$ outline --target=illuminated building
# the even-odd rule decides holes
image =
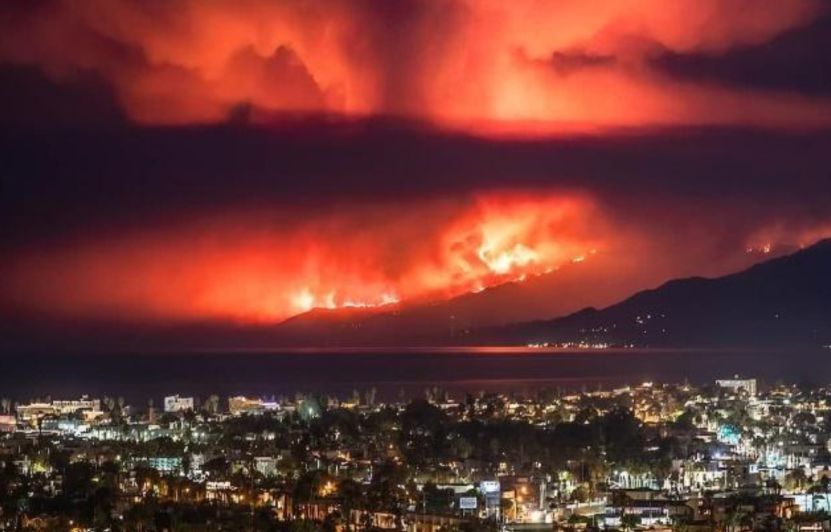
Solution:
[[[149,457],[140,461],[148,467],[156,470],[160,472],[176,472],[181,468],[182,460],[180,457]]]
[[[263,457],[254,457],[254,470],[266,477],[271,477],[277,475],[277,459],[273,457],[263,456]]]
[[[269,401],[259,398],[251,398],[243,396],[235,396],[228,399],[229,412],[233,415],[250,414],[257,414],[269,410],[278,410],[278,404],[274,401]]]
[[[716,380],[716,384],[720,387],[732,390],[734,392],[738,392],[742,390],[746,391],[750,396],[755,396],[757,391],[757,386],[756,379],[740,379],[736,374],[733,379],[724,379]]]
[[[82,396],[79,400],[56,400],[51,402],[39,401],[17,406],[16,411],[19,419],[24,422],[31,423],[46,416],[67,416],[80,413],[85,419],[89,420],[94,419],[103,415],[100,406],[100,400],[96,399],[91,399],[86,396]]]
[[[83,396],[78,400],[58,400],[52,401],[52,405],[59,414],[71,414],[80,411],[100,411],[100,399],[91,399],[87,396]]]
[[[164,398],[164,412],[180,412],[194,409],[194,399],[191,397],[180,397],[178,394],[173,396],[168,396]]]
[[[0,432],[14,432],[16,429],[16,418],[11,415],[0,415]]]

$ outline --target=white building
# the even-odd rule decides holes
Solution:
[[[235,396],[228,399],[229,411],[232,415],[253,414],[260,414],[266,411],[275,411],[279,409],[279,405],[276,401],[259,398],[251,398],[243,396]]]
[[[101,410],[100,399],[91,399],[85,395],[78,400],[56,400],[52,401],[52,405],[59,414],[72,414],[81,411],[87,411],[100,412]]]
[[[160,457],[149,457],[139,461],[149,467],[158,471],[167,473],[179,471],[183,462],[180,457]]]
[[[103,415],[99,399],[91,399],[87,396],[83,396],[77,400],[54,400],[50,402],[40,401],[31,402],[24,405],[18,405],[16,408],[17,415],[20,420],[33,425],[39,419],[49,416],[68,416],[79,414],[86,420],[92,420]]]
[[[264,456],[260,457],[254,457],[254,470],[267,477],[271,477],[276,476],[278,471],[277,464],[277,458],[268,456]]]
[[[178,394],[173,396],[168,396],[164,398],[164,412],[180,412],[194,409],[194,401],[193,397],[180,397]]]
[[[0,433],[5,432],[14,432],[16,429],[17,421],[14,415],[0,415]]]
[[[716,384],[720,387],[729,389],[735,393],[743,390],[747,392],[751,396],[755,396],[757,391],[757,386],[756,379],[740,379],[736,374],[733,379],[724,379],[716,380]]]

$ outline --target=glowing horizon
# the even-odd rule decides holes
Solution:
[[[122,319],[164,318],[178,320],[221,319],[243,322],[277,322],[314,308],[367,308],[427,297],[442,299],[544,273],[602,246],[606,233],[602,219],[587,199],[557,195],[533,197],[515,194],[480,196],[467,203],[435,202],[410,206],[410,214],[388,228],[369,227],[364,220],[384,221],[391,213],[389,209],[368,208],[283,228],[266,214],[233,214],[211,222],[193,223],[159,232],[147,231],[92,242],[30,252],[18,258],[6,277],[7,292],[20,307],[53,314],[94,317],[120,315]],[[405,242],[410,238],[422,239],[419,243]]]

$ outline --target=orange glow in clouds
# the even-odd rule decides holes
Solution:
[[[827,98],[792,95],[786,91],[752,90],[668,77],[649,62],[660,51],[719,54],[744,46],[761,44],[815,19],[823,10],[823,0],[520,0],[432,0],[384,1],[329,0],[279,1],[237,0],[144,2],[136,0],[59,0],[33,3],[0,21],[0,58],[6,62],[35,65],[57,81],[71,79],[79,71],[97,73],[113,87],[117,99],[135,122],[172,124],[220,122],[232,115],[268,121],[271,112],[318,112],[354,115],[404,115],[447,125],[489,130],[498,123],[548,124],[543,131],[560,131],[570,125],[580,128],[691,124],[749,124],[791,128],[831,124],[831,107]]]
[[[364,307],[386,305],[421,298],[447,297],[550,271],[603,245],[607,229],[592,202],[581,197],[507,195],[482,196],[465,202],[436,201],[406,206],[367,207],[358,212],[342,212],[293,224],[270,213],[226,214],[208,222],[191,222],[171,230],[132,232],[115,237],[22,254],[3,277],[7,283],[5,294],[19,308],[51,314],[133,320],[140,319],[196,320],[229,319],[241,322],[274,322],[314,308]]]

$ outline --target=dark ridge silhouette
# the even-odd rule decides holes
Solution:
[[[738,273],[711,279],[695,277],[670,281],[655,289],[640,292],[621,302],[601,310],[589,308],[559,319],[529,322],[479,330],[470,336],[474,343],[550,343],[583,342],[590,344],[632,345],[640,347],[707,347],[822,346],[831,344],[831,240],[824,240],[795,253],[758,264]]]

